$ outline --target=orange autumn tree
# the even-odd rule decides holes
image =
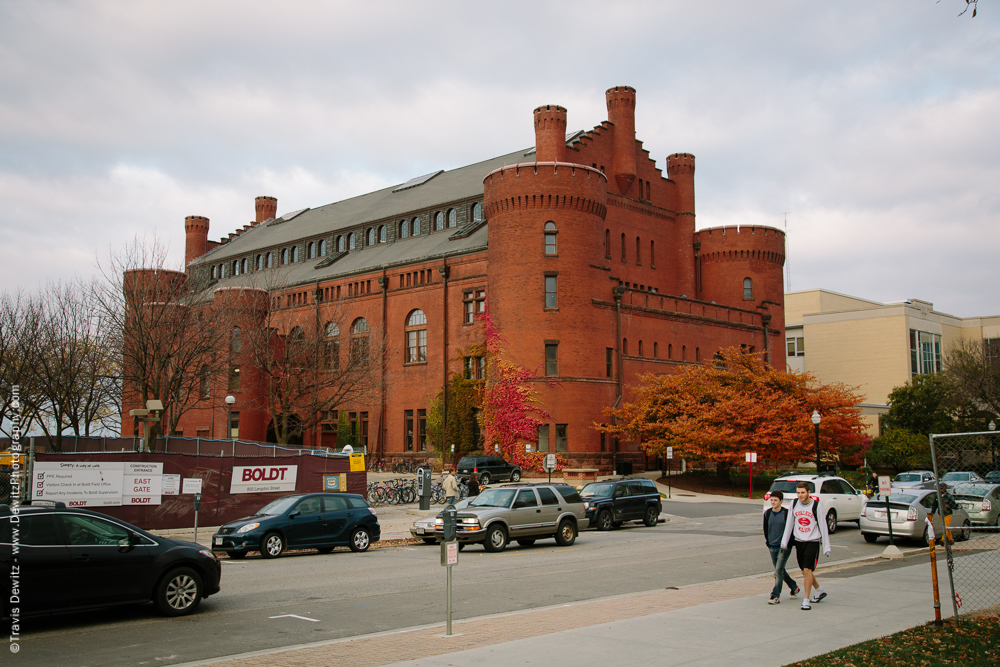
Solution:
[[[670,445],[677,456],[716,462],[720,476],[728,475],[728,468],[745,461],[746,452],[755,452],[775,465],[815,459],[814,428],[809,416],[817,409],[821,415],[820,447],[822,460],[837,460],[842,450],[855,452],[865,441],[858,403],[863,399],[854,389],[842,384],[820,385],[812,375],[780,371],[763,362],[761,356],[732,347],[721,351],[711,362],[688,365],[671,375],[642,374],[639,386],[631,388],[635,397],[633,401],[605,411],[617,424],[610,426],[594,425],[597,429],[628,439],[639,440],[643,449],[651,455],[662,455]]]

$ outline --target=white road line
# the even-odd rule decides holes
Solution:
[[[292,614],[286,614],[282,615],[269,617],[270,619],[289,618],[294,618],[307,621],[314,622],[320,622],[320,619],[314,619]]]

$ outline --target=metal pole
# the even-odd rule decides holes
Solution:
[[[932,536],[928,541],[929,547],[929,553],[932,570],[932,580],[935,620],[934,622],[937,627],[942,627],[941,609],[936,559],[935,540]],[[927,520],[931,531],[933,531],[933,527],[928,518]]]
[[[957,622],[959,617],[955,589],[953,570],[954,565],[953,556],[948,538],[948,531],[946,526],[944,526],[944,512],[943,498],[940,492],[941,484],[938,469],[935,446],[935,437],[932,433],[928,436],[932,460],[932,464],[935,480],[935,492],[938,498],[938,510],[942,519],[942,527],[944,530],[944,535],[942,539],[945,549],[953,610],[954,617]]]
[[[667,465],[668,493],[668,499],[671,499],[671,481],[672,459],[667,458]]]
[[[816,456],[816,470],[818,475],[820,471],[820,455],[819,432],[819,424],[814,424],[815,434]]]
[[[231,404],[227,404],[228,408],[227,423],[227,432],[226,434],[228,439],[232,439],[232,437]],[[233,456],[235,456],[235,440],[232,445],[233,449]]]
[[[892,528],[892,523],[890,507],[889,502],[889,497],[887,494],[885,497],[886,515],[888,526],[890,541],[890,546],[894,546],[894,540]]]
[[[750,499],[752,499],[753,485],[753,461],[751,458],[750,465]]]
[[[199,512],[198,509],[195,509],[194,514],[194,542],[197,543],[198,527],[198,516]]]
[[[447,572],[447,601],[446,624],[446,635],[452,635],[452,565],[446,566]]]

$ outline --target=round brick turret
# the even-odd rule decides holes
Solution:
[[[567,110],[563,107],[556,105],[545,105],[534,109],[534,122],[536,146],[536,160],[540,162],[558,162],[565,161],[566,145]]]
[[[277,198],[269,196],[259,196],[255,198],[256,217],[255,224],[259,224],[271,219],[276,218],[277,204]]]
[[[207,252],[209,225],[209,218],[202,216],[195,215],[185,217],[185,231],[186,235],[185,252],[185,267],[193,261]]]
[[[614,126],[613,151],[614,151],[612,171],[620,194],[626,195],[636,177],[636,163],[635,118],[636,92],[634,88],[627,86],[616,86],[606,91],[608,119]]]
[[[783,266],[785,258],[785,233],[779,229],[763,226],[729,226],[703,229],[693,234],[700,265],[699,299],[740,306],[771,316],[770,329],[780,331],[779,335],[772,334],[770,345],[772,364],[783,365],[784,319],[783,302]],[[749,293],[745,293],[745,287],[749,288]]]
[[[676,199],[675,211],[679,213],[695,215],[694,175],[695,171],[695,156],[688,153],[676,153],[667,156],[667,173],[669,178],[675,182]]]

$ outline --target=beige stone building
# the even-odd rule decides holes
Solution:
[[[786,356],[789,370],[812,372],[823,383],[840,382],[857,387],[866,396],[862,408],[870,435],[878,435],[878,414],[886,412],[888,395],[896,387],[905,384],[913,375],[941,371],[944,354],[962,337],[977,339],[1000,338],[1000,316],[962,318],[935,311],[932,303],[915,299],[892,303],[881,303],[824,290],[785,293]]]

